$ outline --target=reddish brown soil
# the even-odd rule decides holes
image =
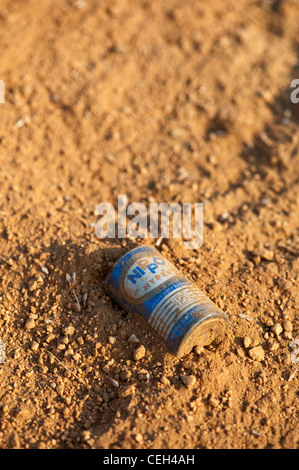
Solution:
[[[273,0],[153,1],[97,0],[56,2],[52,0],[2,0],[0,15],[1,45],[1,78],[5,84],[5,103],[0,105],[0,338],[5,344],[6,361],[0,365],[0,448],[25,448],[297,448],[299,443],[298,418],[298,374],[291,358],[291,341],[299,337],[298,309],[299,253],[298,215],[299,211],[299,106],[290,102],[290,82],[299,76],[298,2]],[[204,202],[204,244],[199,250],[185,250],[181,240],[166,240],[159,249],[228,314],[232,328],[219,346],[208,347],[199,355],[194,352],[179,360],[167,352],[159,340],[110,300],[104,290],[104,281],[113,261],[136,244],[128,240],[98,240],[91,225],[97,221],[93,211],[99,202],[110,202],[116,206],[118,194],[126,194],[130,202]],[[64,278],[75,271],[77,275],[76,297],[88,294],[86,306],[78,311]],[[132,358],[136,344],[127,340],[134,333],[145,347],[146,355],[137,362]],[[252,359],[250,349],[260,344],[265,358]],[[183,375],[195,375],[196,382],[188,389],[181,380]],[[154,244],[155,239],[135,242]],[[281,333],[272,326],[282,324]]]

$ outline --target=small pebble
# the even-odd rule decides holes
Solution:
[[[293,330],[293,326],[291,321],[287,319],[287,320],[284,321],[283,326],[284,330],[287,332],[291,332]]]
[[[170,382],[168,378],[164,375],[162,375],[162,378],[161,376],[160,381],[163,385],[168,386],[170,385]]]
[[[278,336],[282,333],[283,329],[281,324],[280,323],[276,323],[271,329],[273,333],[277,336]]]
[[[32,292],[37,289],[38,285],[36,281],[37,280],[32,280],[29,282],[29,286],[28,287],[30,292]]]
[[[190,375],[188,376],[180,376],[181,381],[183,382],[186,387],[186,388],[190,388],[194,386],[196,382],[196,377],[194,375]]]
[[[17,349],[14,353],[14,358],[15,360],[19,358],[20,356],[20,351],[18,350]]]
[[[85,442],[89,440],[91,436],[91,432],[87,430],[85,430],[82,432],[81,439],[84,443]]]
[[[194,348],[194,352],[198,355],[202,354],[204,352],[204,348],[199,346],[195,346]]]
[[[57,393],[61,396],[63,396],[64,392],[64,384],[62,383],[60,383],[56,388]]]
[[[138,442],[142,442],[143,441],[143,437],[141,433],[139,433],[135,436],[135,440]]]
[[[26,321],[25,325],[25,329],[28,330],[33,329],[35,326],[35,321],[31,318],[30,318]]]
[[[119,390],[118,395],[120,398],[124,398],[135,394],[135,387],[132,385],[128,385],[130,386],[123,387]]]
[[[33,341],[31,344],[31,350],[35,352],[36,351],[37,351],[39,347],[39,343],[37,341]]]
[[[75,330],[75,329],[72,325],[68,325],[70,326],[66,327],[62,330],[64,335],[67,336],[72,336],[74,334]]]
[[[135,334],[133,334],[128,338],[128,342],[133,343],[138,343],[139,341],[139,340]]]
[[[209,400],[209,404],[213,407],[217,407],[219,404],[220,403],[218,399],[212,396],[211,396]]]
[[[81,308],[80,304],[76,303],[74,303],[74,309],[78,314],[81,310]]]
[[[250,338],[247,336],[246,335],[243,339],[243,344],[246,349],[250,346],[252,342],[251,338]]]
[[[123,370],[120,374],[120,376],[121,380],[125,380],[124,381],[129,379],[130,378],[132,374],[131,371],[127,370]]]
[[[55,339],[55,335],[53,333],[49,333],[51,334],[47,335],[46,340],[47,343],[49,343]]]
[[[220,223],[224,223],[224,222],[228,221],[228,220],[230,216],[231,215],[227,212],[223,212],[220,216],[219,214],[218,220]]]
[[[274,251],[265,249],[265,250],[262,251],[260,255],[262,259],[267,260],[265,261],[269,261],[273,260],[274,256]]]
[[[243,358],[245,355],[244,350],[241,348],[237,348],[237,355],[241,358]]]
[[[138,346],[133,352],[133,356],[135,360],[136,361],[137,361],[141,359],[145,356],[145,347],[142,345]]]
[[[10,408],[6,405],[3,405],[2,407],[2,411],[4,414],[8,413],[9,409]]]
[[[248,351],[248,353],[252,360],[260,361],[264,360],[264,351],[261,345],[254,347]]]
[[[270,341],[269,343],[268,341],[267,347],[270,351],[274,351],[278,349],[279,349],[279,343]]]

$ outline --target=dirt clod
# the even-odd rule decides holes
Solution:
[[[288,320],[285,320],[283,324],[283,328],[285,332],[292,332],[293,328],[293,325],[291,321],[287,319]]]
[[[243,342],[244,346],[246,349],[249,348],[249,347],[252,343],[252,341],[250,337],[246,336],[245,338],[244,336]]]
[[[271,328],[273,332],[276,336],[278,336],[282,333],[283,329],[282,325],[279,323],[277,323]]]
[[[145,356],[145,347],[143,345],[139,345],[133,352],[133,356],[135,360],[135,361],[139,361],[141,359]]]
[[[187,388],[191,388],[195,385],[196,381],[196,377],[193,375],[182,375],[180,378],[183,383],[186,387]]]
[[[31,318],[30,318],[26,321],[25,325],[25,329],[28,330],[35,328],[35,321]]]
[[[252,359],[256,361],[263,361],[265,356],[264,350],[261,345],[254,347],[250,349],[249,349],[248,353],[251,358]]]
[[[119,390],[118,395],[119,397],[124,398],[135,394],[135,386],[131,385],[129,386],[123,387]]]

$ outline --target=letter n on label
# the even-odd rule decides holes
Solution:
[[[136,267],[133,271],[133,274],[129,274],[128,277],[129,280],[134,284],[136,284],[136,279],[138,279],[142,277],[145,273],[140,267]]]

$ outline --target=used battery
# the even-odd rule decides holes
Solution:
[[[179,358],[187,354],[196,346],[204,346],[209,344],[217,338],[221,338],[229,325],[229,320],[226,314],[222,311],[186,277],[153,247],[149,246],[141,246],[128,252],[117,261],[108,277],[106,286],[109,294],[121,307],[140,316],[164,341],[171,352]]]

